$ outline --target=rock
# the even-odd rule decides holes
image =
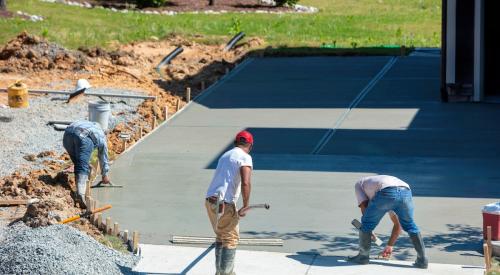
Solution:
[[[27,154],[29,155],[25,155],[23,158],[28,161],[34,161],[36,160],[36,156],[33,154]]]

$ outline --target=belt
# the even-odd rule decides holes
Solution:
[[[393,188],[399,188],[397,189],[402,188],[409,190],[411,189],[405,186],[388,186],[390,187],[386,187],[381,190]]]
[[[75,128],[75,134],[76,134],[81,137],[89,137],[93,142],[96,147],[97,145],[97,139],[92,132],[87,129],[83,128]]]
[[[207,197],[206,200],[207,201],[212,204],[216,204],[218,200],[219,199],[215,196],[210,196],[212,197]],[[224,204],[231,204],[233,203],[229,203],[224,201]]]

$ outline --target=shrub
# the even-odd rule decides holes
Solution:
[[[277,5],[278,6],[282,6],[286,5],[288,6],[292,6],[298,3],[300,1],[298,0],[275,0]]]
[[[139,8],[154,7],[158,7],[162,6],[168,2],[168,0],[136,0],[137,5]]]

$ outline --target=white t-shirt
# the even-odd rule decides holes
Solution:
[[[365,177],[359,180],[355,185],[355,191],[357,200],[359,205],[364,201],[373,199],[373,198],[377,192],[387,187],[405,187],[410,189],[409,185],[405,182],[396,177],[392,176],[384,175],[373,176]]]
[[[219,159],[215,173],[207,192],[206,197],[217,196],[226,202],[231,203],[236,203],[241,193],[241,181],[240,168],[244,166],[253,167],[251,156],[244,151],[240,147],[235,147],[222,155]]]

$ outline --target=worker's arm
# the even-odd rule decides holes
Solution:
[[[238,213],[240,217],[244,217],[246,215],[245,213],[248,206],[249,206],[251,189],[251,174],[252,168],[249,166],[243,166],[240,168],[241,182],[241,189],[243,201],[243,206],[238,212]]]
[[[364,200],[366,201],[361,202],[358,207],[360,208],[362,214],[363,216],[368,205],[368,200]]]
[[[104,183],[109,183],[109,177],[107,176],[109,169],[108,150],[106,137],[105,137],[103,138],[102,138],[98,147],[98,155],[101,168],[102,179]]]
[[[392,212],[389,212],[389,216],[393,223],[393,227],[390,238],[383,252],[382,253],[383,257],[388,258],[392,254],[393,248],[401,232],[401,226],[398,218],[397,215]]]

